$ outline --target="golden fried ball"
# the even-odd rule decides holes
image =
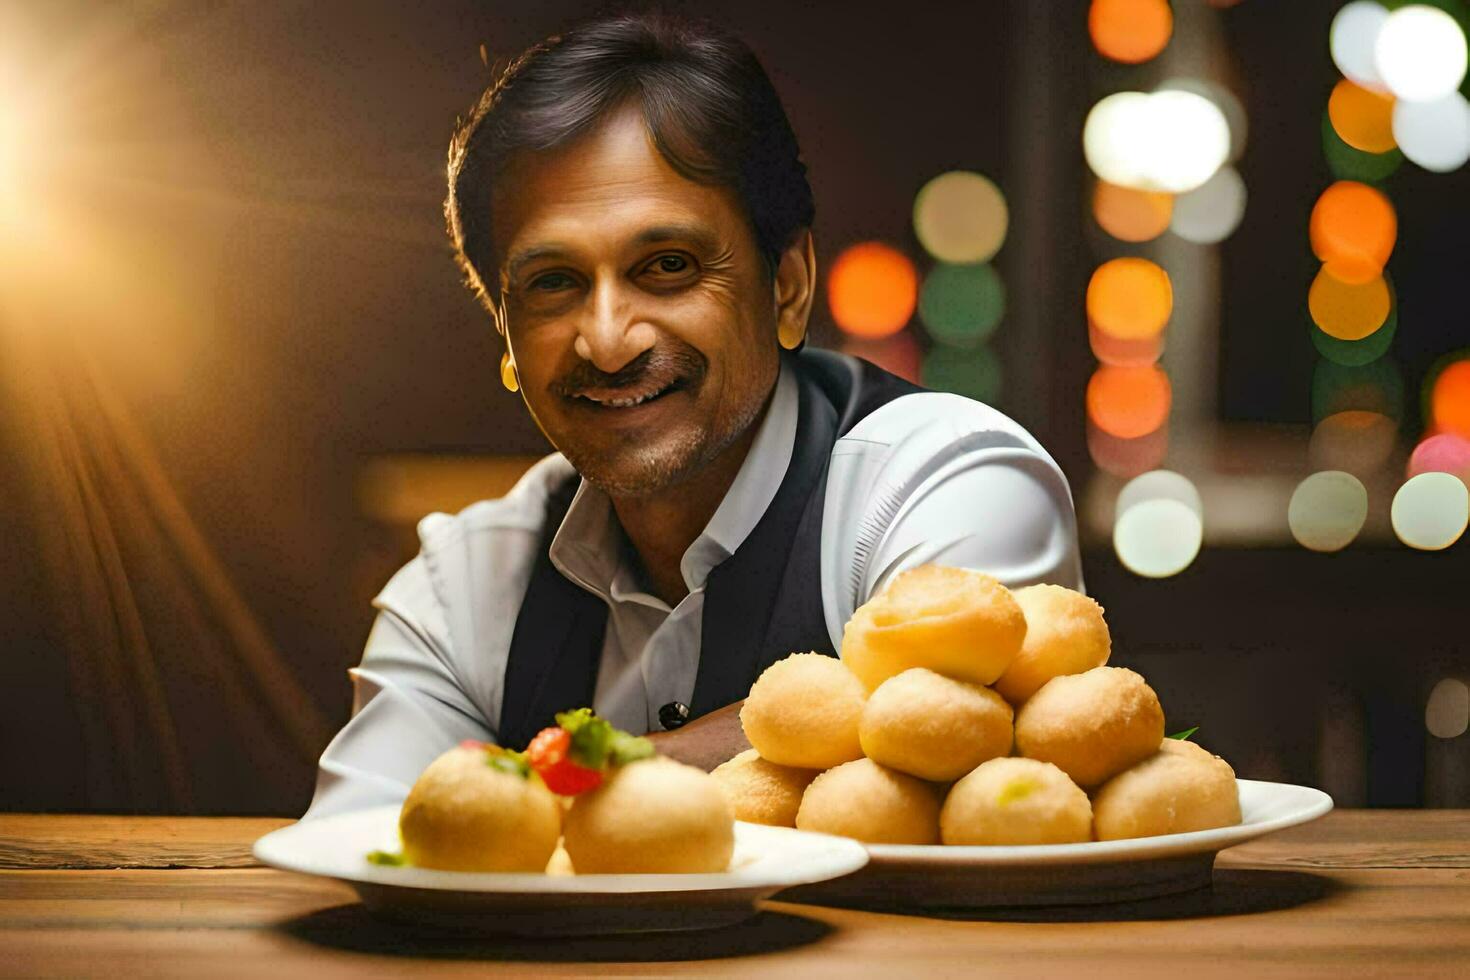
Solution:
[[[1079,674],[1059,676],[1047,682],[1018,711],[1015,724],[1016,747],[1020,755],[1054,764],[1084,788],[1093,787],[1156,752],[1163,737],[1164,716],[1156,694],[1140,675],[1129,669],[1103,666]]]
[[[726,871],[734,848],[734,825],[730,809],[716,781],[704,771],[664,757],[652,757],[614,769],[600,787],[575,797],[564,821],[564,846],[578,874],[613,873],[706,873]]]
[[[995,683],[995,690],[1013,704],[1021,704],[1053,677],[1080,673],[1105,664],[1110,656],[1110,637],[1101,606],[1089,597],[1070,589],[1050,584],[1041,584],[1015,590],[1012,594],[1024,613],[1027,625],[1024,643],[1006,671]]]
[[[1093,800],[1095,834],[1100,841],[1188,832],[1238,824],[1242,817],[1234,771],[1228,763],[1192,742],[1165,738],[1154,755],[1109,779],[1096,793]]]
[[[797,829],[844,836],[871,843],[898,844],[938,844],[940,797],[934,787],[916,778],[864,758],[838,766],[817,776],[804,793],[796,819]]]
[[[881,591],[858,609],[845,627],[841,657],[870,691],[891,677],[913,667],[925,667],[943,675],[984,685],[991,684],[1004,672],[1021,647],[1027,628],[1024,613],[1008,591],[997,579],[977,571],[926,564],[900,573]]]
[[[838,659],[815,653],[790,655],[767,668],[756,681],[742,707],[740,717],[746,738],[762,758],[779,765],[822,770],[859,758],[862,753],[858,737],[858,724],[867,692],[858,680]]]
[[[1092,839],[1092,809],[1087,796],[1063,771],[1049,763],[1018,757],[1003,757],[982,764],[952,786],[941,811],[942,842],[951,845],[1021,845],[1084,842]]]
[[[725,795],[735,819],[775,826],[794,827],[796,816],[804,791],[820,771],[778,765],[762,758],[754,748],[739,754],[719,766],[711,773]]]
[[[540,872],[547,866],[560,834],[560,808],[556,799],[535,774],[522,775],[513,765],[500,768],[493,760],[503,752],[496,746],[457,746],[433,760],[413,785],[401,809],[399,826],[405,860],[415,866],[446,870],[514,872]]]
[[[986,760],[1011,753],[1013,710],[1003,697],[987,687],[943,676],[925,668],[911,668],[884,681],[869,697],[861,717],[859,735],[864,754],[875,762],[927,780],[945,782],[956,780]]]

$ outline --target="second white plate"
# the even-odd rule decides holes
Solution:
[[[870,860],[865,869],[847,877],[783,894],[782,899],[919,908],[980,908],[1088,904],[1134,900],[1192,890],[1210,884],[1215,855],[1225,848],[1318,818],[1332,809],[1332,799],[1320,790],[1295,785],[1238,779],[1243,820],[1239,825],[1181,834],[1112,841],[1026,846],[968,846],[866,845]]]

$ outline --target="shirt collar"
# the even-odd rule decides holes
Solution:
[[[785,475],[792,456],[797,425],[798,395],[796,378],[783,357],[774,393],[741,468],[708,524],[683,555],[680,568],[686,587],[692,593],[702,589],[712,569],[731,556],[755,527],[771,503]],[[628,545],[607,495],[583,479],[550,545],[549,558],[563,575],[607,600],[651,601],[666,609],[661,601],[640,590],[624,553]]]

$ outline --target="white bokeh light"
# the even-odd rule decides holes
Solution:
[[[1467,48],[1465,36],[1456,20],[1443,10],[1420,3],[1400,8],[1389,15],[1378,32],[1374,47],[1375,68],[1384,85],[1398,98],[1413,101],[1431,101],[1445,97],[1457,89],[1466,76]]]
[[[1227,88],[1210,80],[1187,77],[1169,78],[1157,86],[1155,91],[1176,90],[1192,92],[1208,99],[1220,109],[1226,120],[1230,135],[1230,148],[1227,161],[1234,162],[1243,155],[1248,135],[1248,121],[1245,109],[1239,98]]]
[[[1191,92],[1170,90],[1155,93],[1150,99],[1148,112],[1153,143],[1148,151],[1149,173],[1156,185],[1153,189],[1182,194],[1202,186],[1225,163],[1230,151],[1230,132],[1224,113],[1209,99]]]
[[[1345,77],[1362,86],[1381,90],[1385,87],[1376,69],[1375,48],[1380,31],[1389,14],[1386,8],[1371,0],[1356,0],[1342,7],[1334,17],[1330,30],[1330,47],[1333,61]]]
[[[1113,539],[1115,551],[1121,563],[1130,571],[1142,577],[1163,578],[1178,574],[1190,565],[1198,554],[1203,539],[1203,525],[1198,514],[1186,504],[1174,499],[1150,499],[1134,505],[1121,515],[1115,524]]]
[[[1233,167],[1223,166],[1202,186],[1175,199],[1169,228],[1182,239],[1199,244],[1214,244],[1222,241],[1235,231],[1243,218],[1247,196],[1244,181]]]
[[[1202,518],[1203,512],[1202,500],[1195,485],[1186,476],[1173,471],[1160,469],[1144,473],[1130,480],[1120,492],[1115,507],[1115,518],[1119,518],[1135,505],[1152,499],[1172,499],[1184,504]]]
[[[1141,187],[1147,178],[1146,163],[1142,159],[1138,148],[1148,142],[1148,95],[1140,92],[1119,92],[1102,98],[1090,111],[1084,125],[1083,139],[1085,156],[1091,169],[1102,180],[1124,187]]]
[[[1445,97],[1429,102],[1396,101],[1393,110],[1392,126],[1394,138],[1407,159],[1428,170],[1444,173],[1457,169],[1470,159],[1470,104],[1458,90]]]
[[[1470,730],[1470,687],[1462,680],[1455,678],[1442,678],[1431,691],[1426,704],[1425,715],[1426,728],[1433,736],[1443,739],[1457,738]]]
[[[1293,493],[1288,506],[1288,524],[1293,536],[1302,547],[1319,552],[1334,552],[1343,549],[1357,537],[1366,520],[1368,509],[1368,494],[1363,484],[1351,474],[1336,470],[1314,473],[1301,482]]]
[[[1426,472],[1413,477],[1404,483],[1396,493],[1391,506],[1391,522],[1396,535],[1406,545],[1421,550],[1441,550],[1455,544],[1470,522],[1470,492],[1456,475],[1440,472]]]

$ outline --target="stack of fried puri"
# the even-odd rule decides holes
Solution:
[[[796,654],[773,665],[756,681],[742,709],[741,721],[752,748],[714,771],[738,819],[843,835],[872,843],[936,844],[1046,844],[1183,832],[1240,822],[1234,775],[1227,763],[1192,744],[1164,738],[1164,713],[1152,688],[1132,670],[1106,666],[1112,646],[1101,606],[1080,593],[1052,584],[1010,590],[983,572],[923,565],[901,574],[856,612],[845,628],[840,661],[815,654]]]

